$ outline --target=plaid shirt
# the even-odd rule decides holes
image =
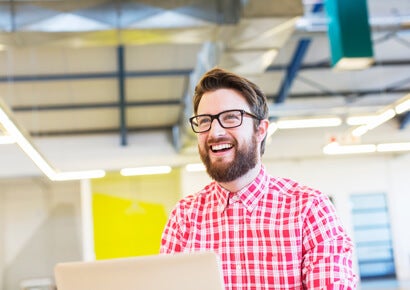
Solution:
[[[291,180],[269,176],[262,165],[260,173],[254,181],[240,191],[233,194],[223,188],[214,181],[198,193],[183,198],[173,210],[163,233],[161,245],[161,253],[167,253],[211,250],[219,254],[226,289],[356,289],[356,277],[352,269],[352,243],[342,226],[329,199],[317,190],[301,185]]]

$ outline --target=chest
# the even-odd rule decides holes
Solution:
[[[201,249],[207,249],[211,248],[217,251],[228,246],[233,249],[244,252],[257,250],[265,253],[294,251],[299,252],[302,241],[302,236],[303,218],[299,212],[291,206],[283,205],[276,207],[269,204],[255,207],[250,210],[240,202],[234,202],[221,211],[210,208],[204,210],[201,215],[191,221],[188,243],[190,248]]]

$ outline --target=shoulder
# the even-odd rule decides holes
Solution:
[[[287,178],[282,178],[270,177],[270,181],[269,186],[271,190],[276,191],[279,195],[283,195],[291,197],[306,198],[313,198],[323,196],[323,193],[319,190],[304,184],[302,184],[294,180]]]
[[[272,199],[282,204],[288,204],[289,206],[301,209],[305,211],[312,207],[316,206],[320,204],[327,206],[332,206],[329,197],[324,193],[320,190],[288,178],[279,178],[271,177],[269,184],[269,190]]]

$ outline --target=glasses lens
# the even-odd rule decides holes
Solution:
[[[194,118],[193,118],[191,122],[193,128],[195,132],[203,132],[209,130],[209,129],[211,125],[211,117],[209,116],[198,116]]]
[[[241,125],[242,119],[242,112],[238,110],[239,111],[235,110],[231,111],[223,112],[219,117],[220,122],[222,123],[223,127],[228,128],[236,127]]]

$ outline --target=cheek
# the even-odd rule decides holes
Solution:
[[[197,140],[198,144],[201,148],[205,146],[206,142],[206,134],[198,134],[197,136]]]

